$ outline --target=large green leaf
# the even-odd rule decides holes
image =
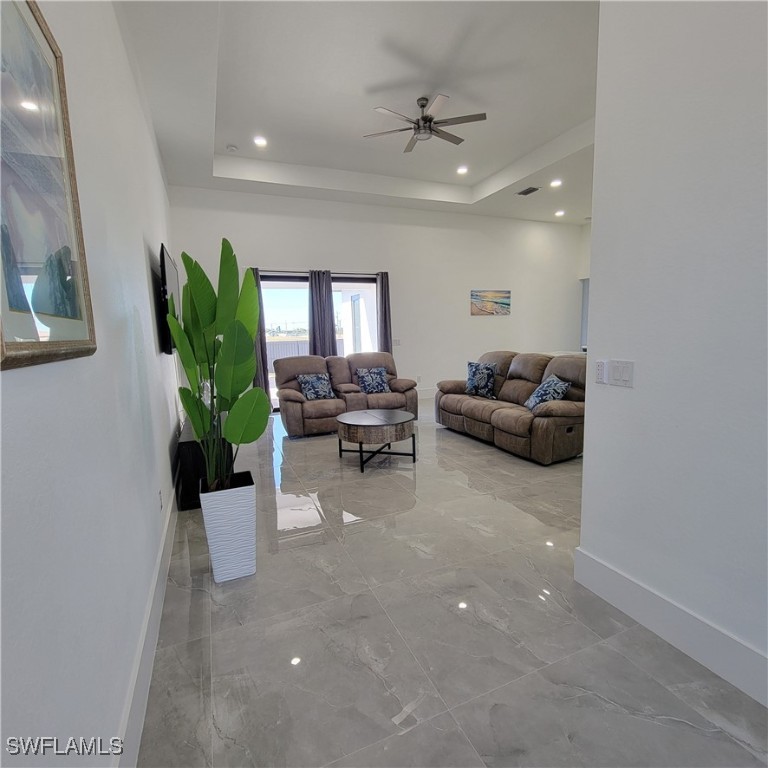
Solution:
[[[201,440],[208,434],[210,427],[210,411],[200,399],[192,393],[190,389],[183,387],[179,389],[180,398],[183,406],[190,419],[197,440]]]
[[[255,339],[258,327],[260,310],[257,290],[252,270],[248,269],[245,274],[237,306],[236,318],[246,327],[252,338]]]
[[[184,331],[176,318],[169,314],[167,320],[171,334],[192,391],[195,393],[199,393],[199,383],[197,365],[194,353],[187,335]]]
[[[230,442],[236,445],[255,442],[266,430],[271,409],[271,402],[262,388],[254,388],[242,395],[232,407],[223,426],[223,436]]]
[[[189,282],[182,287],[182,314],[181,318],[184,330],[188,337],[196,359],[198,364],[206,362],[204,341],[202,331],[196,309],[192,300]]]
[[[196,309],[200,324],[203,329],[215,324],[216,316],[216,294],[212,285],[201,265],[187,254],[183,252],[182,258],[187,274],[187,279],[190,290],[191,299]]]
[[[216,308],[216,334],[222,335],[235,316],[238,302],[239,278],[237,261],[231,245],[227,239],[223,239],[222,243],[218,283],[218,294]]]
[[[256,373],[256,362],[253,338],[240,320],[233,320],[227,328],[224,334],[215,374],[215,382],[217,390],[223,397],[231,400],[236,398],[250,386]]]

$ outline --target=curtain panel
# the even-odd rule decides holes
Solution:
[[[377,303],[378,323],[378,351],[392,353],[392,343],[391,320],[390,303],[389,280],[388,272],[378,272],[376,276]]]
[[[337,349],[333,303],[332,280],[331,272],[327,270],[309,270],[309,354],[314,355],[319,355],[324,357],[337,355]]]
[[[252,272],[255,280],[258,296],[259,308],[259,318],[255,341],[255,349],[257,364],[256,374],[253,383],[254,387],[261,387],[270,397],[269,386],[269,378],[264,315],[261,280],[258,268],[252,268]]]

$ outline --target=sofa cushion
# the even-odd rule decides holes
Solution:
[[[443,410],[453,414],[461,416],[462,414],[462,406],[471,396],[464,394],[445,394],[440,401],[440,408]]]
[[[333,387],[337,390],[341,385],[352,384],[352,379],[348,362],[345,357],[337,356],[330,356],[325,358],[326,363]]]
[[[391,353],[379,352],[373,352],[369,353],[355,353],[351,354],[346,357],[351,379],[351,383],[358,384],[356,373],[358,368],[363,368],[368,369],[378,367],[383,367],[386,371],[388,379],[397,377],[397,372],[394,359]]]
[[[476,362],[468,362],[467,367],[468,372],[467,374],[466,393],[472,395],[477,395],[484,398],[495,399],[494,389],[495,379],[497,368],[496,363],[492,364]]]
[[[471,397],[466,399],[462,406],[461,412],[463,416],[479,422],[491,423],[491,416],[497,409],[510,408],[516,407],[511,404],[479,397]]]
[[[333,399],[335,396],[332,389],[329,375],[326,373],[314,373],[310,374],[298,374],[296,378],[301,388],[301,392],[308,401],[320,399]]]
[[[334,417],[346,411],[345,403],[341,399],[335,398],[333,399],[319,399],[306,402],[303,406],[303,415],[305,419],[316,419]]]
[[[540,384],[523,405],[532,410],[539,404],[563,399],[570,386],[570,383],[562,380],[553,374]]]
[[[327,373],[327,368],[325,358],[312,355],[304,355],[300,356],[293,356],[275,359],[273,364],[275,373],[275,384],[278,389],[289,388],[300,392],[300,387],[296,378],[297,374]]]
[[[562,380],[570,382],[571,386],[563,399],[571,401],[584,401],[586,384],[586,354],[573,354],[557,356],[550,361],[544,373],[543,380],[553,374]]]
[[[386,369],[382,367],[369,368],[371,369],[361,368],[356,368],[356,375],[360,389],[363,393],[368,394],[386,393],[391,392],[388,382]]]
[[[375,393],[367,395],[367,409],[395,409],[405,407],[406,402],[404,393],[388,392],[386,393]]]
[[[533,353],[522,353],[515,356],[512,360],[507,375],[507,379],[501,388],[498,397],[503,400],[522,406],[541,382],[543,374],[552,357],[548,355]]]
[[[508,407],[495,410],[491,415],[491,425],[496,429],[520,437],[529,437],[534,417],[530,410],[520,405],[507,404]]]
[[[502,377],[506,377],[511,361],[518,354],[513,351],[493,351],[484,353],[478,358],[478,362],[489,364],[495,364],[497,367],[497,374]]]

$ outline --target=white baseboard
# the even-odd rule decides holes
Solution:
[[[153,668],[155,651],[158,638],[168,572],[173,545],[177,514],[175,495],[172,490],[169,495],[171,500],[165,510],[165,525],[163,541],[159,548],[154,571],[154,585],[148,597],[142,629],[134,660],[131,685],[126,699],[120,733],[123,739],[124,751],[114,764],[123,768],[130,768],[137,765],[138,756]]]
[[[685,608],[578,547],[574,553],[574,579],[640,623],[762,704],[768,707],[768,659],[762,652]]]

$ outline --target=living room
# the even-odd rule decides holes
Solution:
[[[164,241],[176,255],[186,249],[213,271],[222,235],[231,239],[243,267],[391,273],[394,354],[403,376],[419,376],[425,400],[440,379],[460,376],[468,361],[491,349],[545,352],[578,349],[582,277],[591,279],[587,412],[581,523],[581,583],[757,700],[765,701],[766,616],[765,427],[765,6],[761,4],[603,4],[600,9],[594,149],[593,224],[548,222],[249,192],[243,179],[228,188],[202,189],[170,175],[158,150],[144,87],[124,44],[121,11],[110,4],[40,4],[63,54],[75,161],[98,349],[91,357],[3,372],[3,736],[36,734],[126,736],[125,765],[136,760],[162,600],[164,548],[173,538],[170,450],[179,414],[174,359],[158,353],[150,291],[150,258]],[[512,290],[511,317],[471,318],[469,292],[476,287]],[[634,359],[635,387],[627,390],[592,384],[595,359]],[[728,408],[711,406],[723,397],[721,374],[711,371],[720,354],[730,362]],[[199,83],[211,84],[210,52],[216,44],[200,38]],[[467,143],[479,140],[481,125],[466,128]],[[211,172],[211,147],[198,161]],[[737,51],[727,62],[713,51]]]

